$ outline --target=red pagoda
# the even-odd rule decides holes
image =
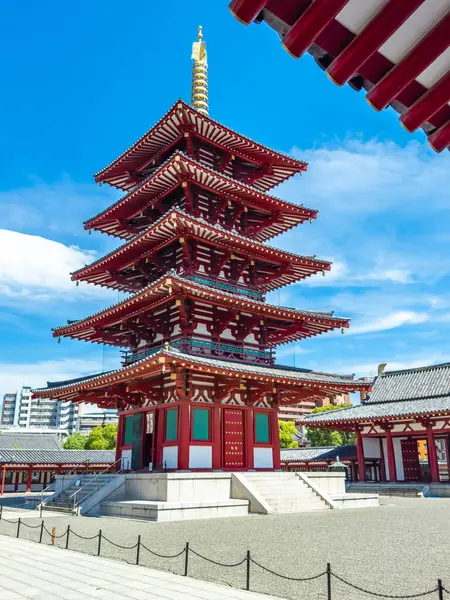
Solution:
[[[274,306],[265,301],[265,293],[331,268],[329,262],[276,249],[263,242],[299,224],[315,219],[318,211],[281,200],[268,191],[295,174],[305,172],[308,165],[256,143],[209,118],[208,111],[206,46],[200,29],[194,48],[192,107],[179,99],[165,116],[124,153],[95,176],[97,183],[108,183],[124,191],[123,198],[87,221],[84,226],[123,239],[121,247],[71,275],[74,282],[84,281],[130,293],[127,298],[87,318],[56,328],[53,334],[125,348],[122,368],[71,381],[50,383],[34,395],[95,404],[119,409],[117,458],[131,459],[132,469],[225,470],[280,469],[278,407],[368,388],[350,377],[276,365],[274,348],[279,344],[300,340],[337,328],[348,328],[349,320],[326,313]]]

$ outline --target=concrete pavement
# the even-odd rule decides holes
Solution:
[[[99,557],[95,557],[28,541],[0,535],[0,600],[22,600],[26,598],[35,600],[60,599],[74,600],[99,599],[117,600],[121,599],[152,600],[264,600],[277,600],[273,597],[236,589],[173,574]]]

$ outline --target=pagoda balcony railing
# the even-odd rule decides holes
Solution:
[[[186,274],[184,277],[198,283],[212,287],[230,293],[238,294],[247,296],[255,300],[261,301],[265,300],[263,294],[256,290],[250,288],[241,284],[237,285],[234,285],[226,281],[222,281],[219,279],[213,279],[206,277],[190,274]]]
[[[263,351],[228,342],[224,343],[211,342],[202,340],[183,339],[172,342],[170,346],[186,353],[233,360],[239,360],[249,362],[264,364],[274,364],[274,358],[272,351]],[[162,349],[165,345],[159,345],[156,347],[149,348],[133,354],[126,352],[123,353],[123,359],[122,363],[124,367],[134,363],[154,354]]]
[[[239,360],[257,363],[271,364],[275,361],[271,351],[262,351],[227,342],[226,343],[187,339],[188,340],[178,340],[172,343],[172,346],[183,352],[199,355],[234,360]]]

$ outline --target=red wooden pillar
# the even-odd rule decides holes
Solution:
[[[221,458],[222,450],[222,437],[221,433],[222,429],[221,418],[221,407],[218,405],[214,405],[212,413],[213,413],[212,434],[212,440],[213,444],[212,449],[212,467],[215,471],[222,468]]]
[[[426,427],[427,433],[427,445],[429,465],[430,466],[431,480],[432,483],[437,483],[440,481],[439,474],[439,470],[437,454],[432,425],[431,423],[427,423]]]
[[[386,428],[386,438],[387,454],[389,474],[389,481],[396,482],[397,480],[397,475],[395,459],[394,449],[392,436],[390,428]]]
[[[272,435],[271,435],[273,455],[273,470],[280,470],[281,467],[280,462],[280,443],[279,434],[278,413],[277,411],[273,411],[270,416],[271,422]]]
[[[363,443],[363,439],[361,433],[357,428],[356,432],[357,450],[357,457],[359,476],[359,482],[366,482],[365,469],[365,463]]]
[[[380,467],[379,469],[380,481],[386,481],[386,472],[385,461],[383,443],[383,438],[379,438],[380,452]]]
[[[27,476],[26,493],[32,492],[31,491],[32,473],[33,469],[31,464],[28,468],[27,472]]]
[[[448,480],[450,483],[450,433],[446,438],[445,440],[446,452],[447,465],[448,475]]]
[[[190,407],[188,403],[183,401],[179,403],[178,428],[178,470],[189,470],[189,452],[190,430]]]
[[[123,415],[119,415],[118,423],[118,427],[116,441],[116,445],[115,460],[116,462],[120,459],[121,455],[121,450],[123,435],[124,417]],[[121,468],[118,465],[117,468]]]
[[[253,427],[254,419],[254,413],[253,409],[249,409],[244,412],[245,424],[245,432],[244,436],[245,450],[245,465],[246,469],[254,469],[254,425]]]
[[[163,461],[163,445],[164,437],[165,419],[164,408],[160,407],[155,410],[156,436],[156,451],[155,462],[156,466],[162,465]]]

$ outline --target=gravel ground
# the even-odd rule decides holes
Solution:
[[[45,527],[50,531],[53,526],[57,528],[57,535],[62,535],[68,526],[82,536],[94,536],[102,529],[101,555],[135,563],[136,548],[125,550],[112,545],[107,539],[123,546],[135,546],[139,534],[143,545],[160,554],[178,554],[188,540],[192,549],[210,559],[224,563],[236,563],[244,559],[248,549],[255,561],[279,573],[292,577],[308,577],[324,571],[328,561],[336,573],[354,584],[378,593],[400,595],[420,593],[435,588],[439,576],[450,591],[450,499],[391,498],[383,500],[380,508],[355,509],[286,515],[259,516],[166,523],[157,523],[111,518],[45,516]],[[326,577],[308,582],[294,582],[277,577],[251,564],[251,590],[293,599],[326,600]],[[222,583],[241,588],[245,586],[246,570],[245,564],[232,568],[218,566],[189,553],[189,575],[201,579]],[[185,556],[163,560],[141,547],[139,564],[183,574]],[[332,578],[333,596],[336,600],[353,600],[370,597]],[[70,533],[68,549],[97,554],[98,539],[83,540]],[[32,529],[21,524],[20,538],[39,541],[39,528]],[[16,536],[18,525],[1,520],[0,534]],[[25,523],[38,526],[41,521],[30,514]],[[65,548],[66,539],[64,535],[55,544]],[[43,542],[50,543],[49,535],[44,533]],[[438,598],[436,593],[429,598]]]

